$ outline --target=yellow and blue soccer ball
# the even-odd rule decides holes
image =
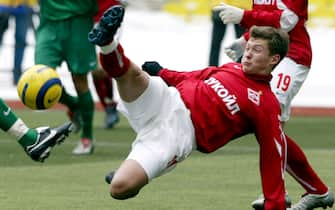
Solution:
[[[59,100],[61,96],[62,92],[62,86],[60,78],[56,71],[54,69],[44,65],[34,65],[26,70],[22,75],[19,80],[17,85],[17,89],[19,97],[25,106],[35,110],[41,110],[48,109],[55,105]]]

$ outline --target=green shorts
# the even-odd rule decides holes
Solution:
[[[77,16],[79,17],[72,18],[62,21],[41,20],[37,33],[37,36],[35,52],[35,64],[43,64],[55,68],[61,65],[64,60],[67,64],[69,71],[74,74],[85,74],[97,68],[97,59],[95,46],[88,42],[88,32],[93,28],[93,18],[90,16]]]

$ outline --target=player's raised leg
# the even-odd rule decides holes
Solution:
[[[149,76],[125,56],[122,46],[114,40],[114,36],[116,33],[122,22],[124,14],[124,8],[121,6],[113,6],[104,13],[99,22],[89,34],[88,38],[90,42],[101,47],[100,59],[103,69],[112,77],[116,80],[121,100],[130,104],[141,96],[147,88],[149,84]],[[111,182],[110,194],[113,198],[120,199],[126,199],[135,196],[143,186],[148,183],[148,177],[146,173],[139,163],[136,160],[126,159],[116,171]]]
[[[88,38],[90,42],[97,45],[101,47],[100,59],[103,69],[112,77],[116,80],[120,96],[123,101],[128,102],[134,101],[136,99],[142,94],[147,87],[149,82],[148,75],[143,71],[135,64],[128,59],[125,55],[122,46],[115,40],[114,42],[114,36],[116,33],[122,22],[124,14],[124,8],[121,6],[113,6],[106,11],[101,18],[98,24],[93,28],[89,34]]]

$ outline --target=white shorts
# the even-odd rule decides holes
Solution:
[[[280,121],[284,122],[288,121],[290,116],[291,103],[293,99],[300,89],[302,85],[306,79],[310,69],[306,66],[297,63],[291,59],[287,57],[285,57],[272,72],[273,77],[271,81],[271,87],[276,96],[279,101],[281,108],[281,114]]]
[[[177,89],[173,87],[168,87],[160,77],[150,77],[149,86],[141,96],[133,102],[129,103],[121,101],[119,109],[128,119],[130,124],[137,133],[136,139],[132,144],[132,148],[127,159],[136,160],[142,166],[150,180],[170,170],[179,162],[185,159],[196,147],[194,129],[190,116],[190,112],[184,104]]]

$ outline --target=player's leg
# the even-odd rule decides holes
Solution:
[[[57,38],[54,34],[64,34],[69,31],[64,31],[64,23],[57,21],[59,22],[44,20],[45,24],[40,24],[38,27],[36,39],[35,54],[34,56],[35,60],[35,64],[43,64],[55,69],[60,66],[63,61],[63,44],[62,39]],[[74,128],[74,132],[79,132],[81,125],[81,118],[80,114],[77,110],[78,110],[78,101],[77,97],[72,96],[66,92],[65,88],[63,88],[61,97],[59,101],[63,105],[67,106],[70,111],[70,118],[73,123]]]
[[[93,81],[95,86],[96,91],[99,97],[101,103],[105,111],[105,128],[113,128],[115,124],[119,121],[119,116],[118,112],[116,109],[117,102],[114,99],[114,86],[112,78],[108,76],[106,72],[103,69],[99,68],[98,69],[92,72]]]
[[[78,95],[78,108],[82,121],[82,125],[81,138],[77,146],[73,149],[73,154],[79,155],[86,154],[90,154],[94,151],[93,134],[93,125],[94,105],[93,98],[90,91],[88,86],[87,75],[83,74],[78,75],[76,74],[72,74],[73,82],[74,80],[74,85]]]
[[[310,209],[318,207],[323,207],[332,206],[334,202],[334,197],[332,193],[328,191],[328,187],[324,184],[313,170],[309,164],[306,157],[297,144],[288,137],[288,146],[287,169],[288,173],[294,177],[299,184],[306,190],[306,194],[297,204],[293,205],[291,209],[299,209],[303,208]],[[281,115],[281,120],[284,124],[288,120],[290,116],[291,102],[300,89],[306,79],[310,69],[306,66],[298,64],[291,59],[286,57],[273,71],[273,78],[271,82],[271,88],[276,95],[281,105],[282,112]]]
[[[120,26],[123,18],[124,10],[122,7],[112,7],[105,12],[99,23],[89,34],[89,40],[93,43],[101,46],[102,52],[100,56],[100,60],[103,68],[108,74],[116,79],[121,100],[126,115],[130,123],[138,135],[132,146],[132,150],[127,158],[116,171],[112,179],[110,192],[113,197],[117,199],[126,199],[135,196],[151,179],[160,175],[179,161],[185,158],[195,147],[194,129],[190,118],[189,113],[176,90],[169,89],[165,83],[159,78],[150,77],[143,71],[126,57],[121,46],[113,41],[115,33]],[[172,117],[173,115],[173,119],[166,119]],[[186,148],[178,148],[181,146]]]
[[[113,128],[115,124],[119,121],[119,114],[116,108],[117,103],[114,99],[114,88],[113,79],[102,69],[100,64],[98,69],[92,72],[93,81],[98,95],[101,103],[104,108],[105,112],[105,118],[104,122],[105,124],[105,128]],[[94,18],[100,18],[95,20],[98,21],[105,11],[112,6],[122,4],[116,0],[111,1],[107,2],[99,4],[99,8],[98,14]],[[118,42],[121,34],[121,29],[113,36],[114,42]]]
[[[122,101],[122,96],[120,104],[131,125],[138,134],[136,139],[132,145],[132,149],[126,160],[121,165],[113,174],[110,187],[110,193],[113,198],[120,199],[126,199],[137,195],[142,187],[143,187],[154,177],[159,175],[165,160],[164,155],[157,155],[157,152],[161,151],[161,149],[154,149],[158,145],[163,147],[164,143],[163,141],[160,145],[158,141],[163,139],[153,137],[151,133],[160,135],[162,131],[142,132],[140,130],[154,130],[156,125],[160,128],[163,126],[158,126],[155,119],[164,112],[160,111],[162,105],[164,104],[161,99],[163,90],[161,89],[166,85],[162,82],[159,84],[164,84],[162,87],[155,82],[151,82],[151,83],[140,96],[133,100],[128,102]],[[156,141],[156,145],[152,143]],[[168,112],[168,109],[163,111]]]
[[[120,104],[123,109],[121,109],[128,119],[131,125],[138,134],[132,145],[132,149],[127,158],[115,172],[113,175],[109,174],[109,180],[112,179],[110,187],[110,192],[113,197],[117,199],[126,199],[134,196],[148,183],[154,178],[160,176],[174,168],[177,163],[185,159],[196,147],[194,129],[188,110],[182,100],[177,90],[173,88],[169,88],[160,78],[154,77],[150,77],[148,86],[141,96],[135,100],[128,103],[121,100]]]
[[[129,102],[133,101],[139,97],[144,91],[147,88],[149,79],[147,74],[143,71],[135,64],[128,59],[125,55],[122,47],[117,41],[113,41],[118,29],[121,25],[123,19],[124,13],[124,8],[121,6],[113,6],[106,11],[101,18],[98,24],[93,28],[89,34],[89,41],[94,44],[101,46],[100,61],[103,68],[110,76],[116,79],[120,96],[125,102]]]
[[[289,118],[290,114],[291,102],[293,98],[296,94],[300,88],[302,84],[306,78],[308,73],[308,69],[302,68],[297,68],[302,66],[297,65],[292,59],[285,57],[276,67],[272,73],[273,77],[271,81],[271,86],[272,90],[275,94],[281,106],[281,114],[280,119],[282,123],[282,127]],[[259,210],[263,209],[264,205],[264,200],[261,195],[261,198],[254,201],[251,204],[254,209]],[[286,196],[286,203],[289,207],[291,203],[288,196]]]
[[[82,122],[81,138],[77,146],[73,149],[73,154],[80,155],[84,155],[91,154],[94,149],[93,138],[94,140],[93,129],[94,103],[93,98],[88,85],[88,73],[97,68],[97,61],[95,47],[87,41],[87,35],[93,26],[93,21],[91,16],[82,16],[80,17],[73,18],[67,22],[69,22],[68,28],[69,30],[69,34],[63,47],[63,51],[66,56],[65,59],[68,65],[77,94],[78,103],[77,110],[80,114]]]
[[[301,149],[290,137],[286,136],[287,140],[287,169],[288,173],[293,176],[300,185],[305,189],[307,193],[316,194],[323,194],[327,192],[328,188],[321,180],[311,166],[308,161],[307,158],[304,153]]]
[[[110,194],[113,198],[118,199],[127,199],[135,196],[139,193],[140,189],[144,187],[149,181],[145,171],[144,170],[140,164],[136,161],[131,159],[126,159],[120,166],[115,173],[111,182],[110,190]]]
[[[311,209],[319,207],[324,207],[324,208],[333,206],[334,201],[334,197],[333,193],[329,191],[329,189],[322,181],[313,169],[309,163],[306,156],[301,149],[290,137],[286,136],[287,140],[287,172],[307,191],[303,197],[297,204],[293,205],[291,209]]]
[[[60,66],[63,61],[64,57],[63,57],[66,47],[73,48],[72,45],[69,44],[64,47],[63,39],[55,34],[67,36],[70,33],[68,25],[67,27],[68,22],[58,21],[50,21],[45,18],[44,24],[40,24],[38,27],[36,39],[35,54],[34,56],[35,60],[35,64],[43,64],[55,69]],[[73,131],[78,132],[80,128],[80,122],[81,116],[79,112],[77,112],[79,103],[78,102],[78,98],[70,95],[66,91],[63,87],[61,99],[58,101],[68,107],[68,108],[75,114],[71,115],[76,117],[77,121],[72,121],[75,123],[74,125]],[[73,37],[73,33],[69,35]],[[79,52],[75,55],[78,56]],[[81,46],[78,43],[77,46]]]
[[[289,208],[291,210],[307,209],[311,209],[319,207],[331,207],[334,202],[334,195],[329,189],[322,181],[313,169],[309,163],[304,153],[301,149],[290,137],[286,136],[287,144],[287,166],[286,170],[306,191],[303,198],[296,204]],[[252,203],[252,207],[257,210],[264,209],[264,200],[265,199],[261,198],[256,200]],[[286,199],[287,207],[289,203],[290,204],[288,195]]]
[[[59,102],[64,105],[68,108],[67,113],[67,114],[69,118],[73,124],[73,132],[77,133],[81,130],[82,124],[82,119],[81,114],[79,110],[79,106],[78,97],[70,95],[65,89],[63,86],[62,90],[62,94],[60,99]]]
[[[24,148],[35,143],[35,142],[37,138],[37,133],[34,129],[29,129],[23,121],[19,118],[16,115],[6,103],[1,99],[0,100],[0,128],[6,132],[7,132],[18,139],[18,143]]]
[[[0,128],[18,140],[18,143],[23,147],[25,151],[33,160],[43,162],[49,155],[52,147],[57,144],[61,143],[68,135],[71,131],[71,123],[67,123],[57,128],[42,127],[34,129],[29,128],[21,119],[17,117],[15,113],[7,105],[1,98],[0,101]]]

